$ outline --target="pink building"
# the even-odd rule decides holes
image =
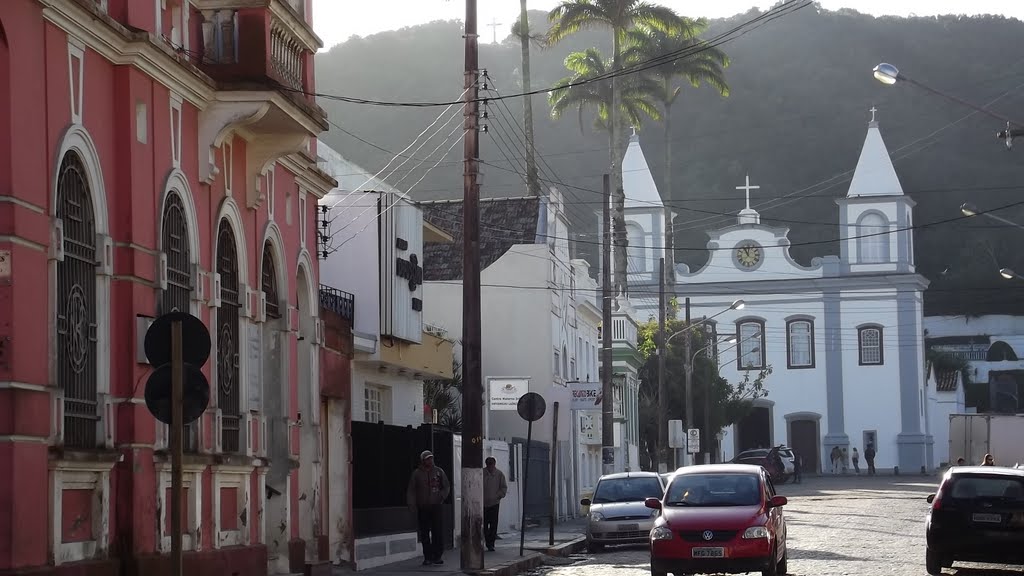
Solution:
[[[184,537],[187,574],[216,576],[298,572],[318,559],[326,518],[317,445],[321,415],[318,361],[324,329],[318,319],[317,202],[336,182],[316,168],[316,135],[327,128],[326,115],[314,102],[313,54],[322,45],[311,29],[311,0],[3,0],[0,4],[0,573],[160,575],[170,572],[168,427],[155,422],[142,397],[149,372],[141,342],[151,318],[173,309],[189,310],[209,326],[214,346],[205,370],[211,386],[209,410],[186,431]]]

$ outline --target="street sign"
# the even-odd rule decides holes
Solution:
[[[571,395],[570,410],[576,411],[583,410],[600,410],[602,399],[602,384],[599,382],[574,382],[569,384]]]
[[[695,428],[687,429],[687,452],[691,454],[695,454],[700,452],[700,430]]]
[[[182,416],[183,424],[188,424],[197,420],[207,408],[209,404],[210,390],[208,381],[201,369],[191,364],[183,363]],[[172,425],[172,372],[170,364],[164,364],[154,371],[149,378],[144,394],[146,405],[149,410],[158,421],[168,425]]]
[[[682,420],[668,420],[668,444],[671,449],[679,449],[684,447],[686,442]]]
[[[517,406],[517,411],[521,418],[531,423],[541,419],[545,413],[546,409],[546,404],[544,398],[540,394],[533,392],[528,392],[519,399]]]
[[[148,329],[144,341],[147,359],[157,368],[149,376],[144,394],[147,407],[156,419],[171,426],[171,411],[173,404],[172,377],[172,330],[174,322],[180,322],[181,337],[182,387],[181,399],[183,424],[194,422],[208,407],[210,394],[209,383],[201,369],[210,357],[211,341],[209,331],[200,319],[190,314],[176,311],[158,317]]]
[[[176,311],[162,315],[154,320],[145,335],[144,344],[146,356],[152,366],[157,367],[171,363],[171,337],[172,323],[177,320],[182,322],[182,361],[202,368],[209,358],[211,349],[211,340],[209,332],[201,320],[190,314]]]

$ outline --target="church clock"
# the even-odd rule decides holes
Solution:
[[[763,250],[759,245],[751,241],[739,244],[734,251],[734,259],[737,265],[743,269],[751,270],[757,267],[761,262],[763,258]]]

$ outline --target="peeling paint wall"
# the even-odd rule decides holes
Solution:
[[[353,536],[351,506],[351,474],[350,414],[347,399],[330,399],[329,403],[327,429],[330,454],[328,474],[329,488],[329,532],[331,561],[335,563],[347,563],[353,561]]]

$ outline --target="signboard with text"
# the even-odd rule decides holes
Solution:
[[[488,378],[489,409],[499,411],[516,411],[518,403],[520,398],[529,391],[529,380],[525,378]]]
[[[695,454],[700,452],[700,429],[690,428],[687,432],[687,452],[691,454]]]
[[[602,385],[598,382],[575,382],[568,384],[571,394],[570,410],[601,410],[602,394]]]

